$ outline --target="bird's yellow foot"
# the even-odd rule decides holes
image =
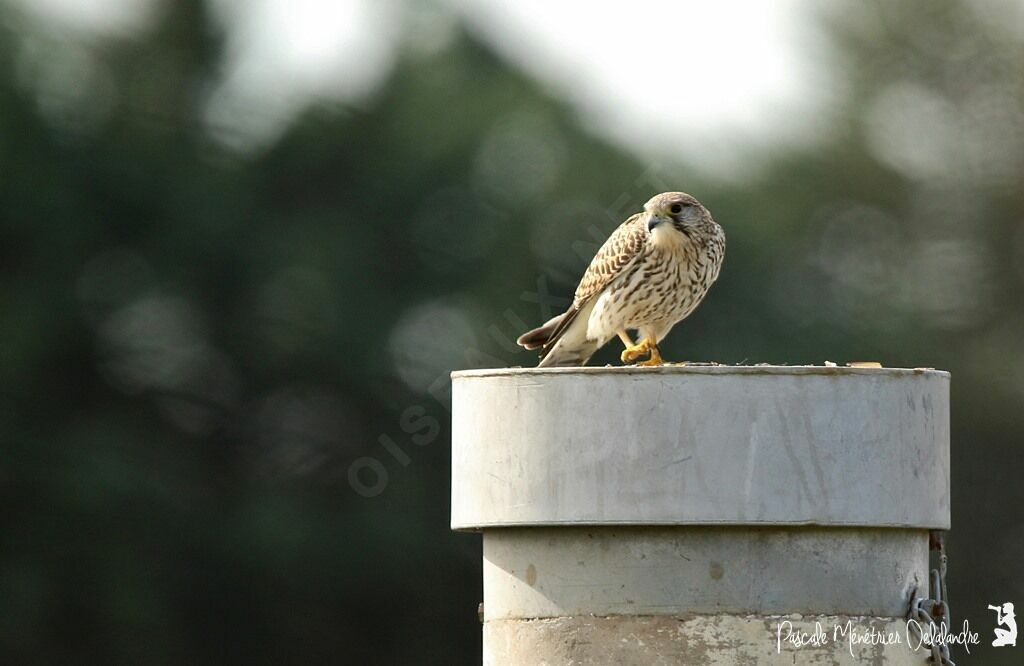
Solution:
[[[629,346],[621,353],[620,358],[623,363],[631,363],[644,356],[649,356],[648,360],[640,362],[636,365],[645,366],[656,366],[663,365],[664,362],[656,345],[645,338],[637,344]]]
[[[620,359],[622,363],[631,363],[648,354],[648,343],[646,339],[639,342],[635,345],[630,345],[626,347],[620,355]]]
[[[640,362],[636,365],[649,367],[652,366],[660,366],[665,364],[656,345],[651,344],[649,347],[650,357],[648,360]]]

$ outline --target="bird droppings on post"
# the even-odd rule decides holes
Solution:
[[[902,373],[918,375],[931,372],[946,373],[933,367],[887,367],[876,361],[854,361],[839,365],[831,361],[825,361],[822,365],[808,364],[790,364],[777,362],[728,364],[710,361],[704,362],[664,363],[658,366],[648,367],[633,365],[620,366],[616,365],[536,368],[524,368],[517,366],[498,368],[481,368],[452,371],[451,378],[480,378],[509,375],[535,376],[546,375],[556,376],[580,374],[593,376],[608,373],[633,375],[637,377],[654,375],[689,374],[723,374],[752,375],[765,374],[772,375],[783,371],[804,375],[820,375],[837,376],[857,374],[875,374],[875,370],[884,373]]]
[[[712,361],[708,362],[692,362],[666,363],[665,366],[680,366],[703,367],[711,366],[722,367],[770,367],[821,368],[836,369],[840,368],[875,369],[881,369],[885,367],[880,361],[850,361],[841,366],[836,362],[826,359],[820,366],[812,364],[792,364],[781,362],[766,363],[768,362],[752,363],[724,364]],[[916,370],[935,370],[931,367],[923,367],[912,369]],[[614,367],[609,365],[607,367]]]

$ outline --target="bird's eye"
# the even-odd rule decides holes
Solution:
[[[682,205],[677,203],[678,204],[673,204],[670,208],[671,213],[675,214],[679,214],[680,213],[682,209]]]

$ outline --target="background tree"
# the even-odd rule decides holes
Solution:
[[[1019,446],[1024,392],[1024,192],[1024,38],[1008,4],[921,1],[892,4],[833,3],[813,15],[833,87],[814,146],[750,154],[762,165],[744,182],[725,182],[691,165],[660,164],[620,152],[586,130],[572,111],[462,30],[440,51],[403,47],[387,85],[363,106],[317,105],[267,144],[238,149],[236,117],[211,119],[207,107],[224,59],[223,38],[206,2],[166,2],[155,26],[143,34],[97,39],[56,32],[6,5],[0,6],[0,493],[0,654],[11,663],[123,662],[128,663],[477,663],[481,651],[475,604],[481,599],[478,539],[448,533],[448,430],[444,379],[452,368],[534,362],[507,342],[567,296],[602,236],[657,190],[682,187],[704,200],[729,233],[729,258],[709,299],[665,344],[665,357],[740,362],[814,363],[870,359],[894,366],[931,365],[953,371],[953,522],[950,585],[955,620],[967,617],[984,638],[992,622],[985,605],[1022,597],[1023,518],[1003,509],[1023,503]],[[359,457],[375,457],[388,472],[383,492],[364,498],[350,484],[349,468]],[[981,649],[985,663],[1010,663],[1007,651]],[[438,428],[410,429],[411,417],[437,421]],[[409,457],[405,466],[388,452],[382,437]],[[381,480],[363,469],[364,485]]]

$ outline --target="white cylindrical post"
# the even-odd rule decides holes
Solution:
[[[484,532],[484,662],[488,664],[794,663],[860,663],[867,658],[894,664],[921,664],[928,653],[907,644],[906,615],[912,593],[927,597],[929,530],[949,528],[949,374],[932,370],[814,367],[673,366],[658,368],[604,368],[479,370],[453,373],[452,528]],[[900,636],[900,642],[848,640],[872,633]],[[794,638],[817,636],[819,626],[828,636],[798,647]]]

